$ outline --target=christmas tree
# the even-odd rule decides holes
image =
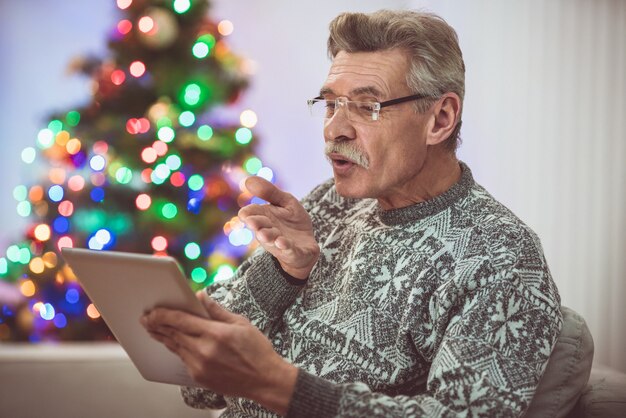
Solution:
[[[256,123],[256,115],[250,109],[239,113],[234,105],[247,84],[246,62],[231,52],[224,38],[234,29],[229,21],[214,22],[207,15],[209,5],[206,0],[117,0],[120,17],[108,40],[110,55],[103,59],[91,57],[76,60],[71,67],[91,78],[92,92],[87,105],[53,114],[38,134],[34,146],[23,149],[22,158],[26,164],[45,164],[47,176],[34,186],[18,185],[14,190],[18,214],[33,220],[22,241],[8,247],[5,257],[0,257],[0,340],[20,341],[112,339],[109,331],[59,253],[63,246],[172,255],[179,261],[194,290],[231,276],[236,266],[254,246],[252,233],[235,217],[239,208],[255,200],[242,186],[245,177],[256,174],[272,180],[273,174],[253,153],[255,138],[251,129]]]

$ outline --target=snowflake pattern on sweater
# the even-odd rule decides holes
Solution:
[[[560,298],[549,272],[538,238],[529,228],[474,181],[468,167],[461,162],[463,173],[459,182],[441,196],[406,208],[383,211],[373,199],[345,199],[337,194],[332,179],[318,187],[302,201],[312,218],[321,255],[305,287],[287,284],[270,255],[261,249],[243,263],[232,281],[211,286],[207,291],[228,309],[246,316],[269,337],[278,353],[301,369],[288,415],[296,417],[352,417],[375,416],[396,417],[519,416],[527,409],[561,328]],[[193,407],[226,408],[223,417],[276,416],[259,405],[246,399],[224,397],[200,388],[182,388],[183,398]]]

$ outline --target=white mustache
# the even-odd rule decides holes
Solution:
[[[338,142],[329,141],[325,145],[325,154],[328,160],[332,162],[328,154],[335,153],[340,154],[344,156],[356,164],[366,169],[369,168],[370,163],[368,158],[364,151],[363,151],[355,145],[353,143],[344,141]]]

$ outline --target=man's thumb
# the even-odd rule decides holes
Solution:
[[[201,292],[199,296],[200,299],[208,313],[210,319],[222,322],[230,323],[236,321],[237,315],[229,311],[224,308],[217,302],[213,299],[205,292]]]

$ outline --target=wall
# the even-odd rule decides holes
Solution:
[[[262,138],[260,156],[277,172],[280,183],[297,196],[303,196],[310,188],[332,174],[322,155],[321,127],[309,118],[304,101],[317,93],[329,66],[325,52],[327,22],[340,11],[401,7],[424,8],[440,13],[458,32],[466,64],[467,91],[464,114],[463,144],[458,156],[470,164],[478,181],[524,220],[539,234],[564,303],[585,316],[596,340],[596,361],[626,370],[626,328],[626,309],[621,302],[626,293],[626,194],[624,161],[626,157],[626,2],[615,0],[577,0],[500,2],[493,0],[460,2],[444,1],[342,1],[319,0],[312,4],[280,0],[215,0],[214,16],[231,20],[235,26],[230,46],[256,63],[256,75],[240,107],[254,109],[260,117],[257,132]],[[52,10],[43,0],[27,2],[0,2],[0,115],[0,155],[2,159],[0,190],[0,252],[21,227],[10,194],[13,187],[28,174],[18,162],[20,149],[33,144],[42,118],[52,108],[66,108],[88,94],[84,82],[62,75],[71,55],[89,50],[102,51],[106,31],[113,22],[113,2],[67,0]]]

